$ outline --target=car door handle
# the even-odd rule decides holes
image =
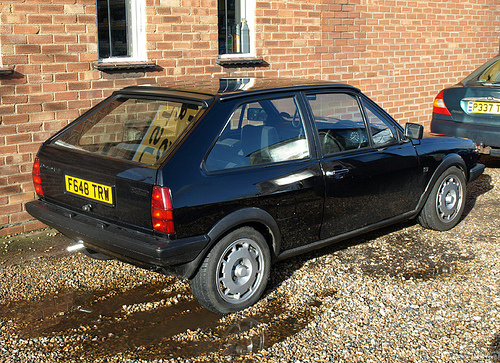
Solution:
[[[349,173],[349,169],[345,168],[343,169],[339,169],[328,171],[324,174],[328,177],[334,177],[338,179],[339,179],[343,178],[345,174]]]

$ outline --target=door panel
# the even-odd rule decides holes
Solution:
[[[421,192],[418,159],[413,145],[408,142],[402,142],[395,122],[382,110],[368,99],[361,101],[355,93],[330,92],[306,96],[315,122],[319,145],[318,150],[322,152],[321,163],[325,179],[325,203],[323,223],[320,234],[322,239],[331,237],[358,229],[402,214],[415,208]],[[366,104],[366,109],[361,106]]]
[[[271,95],[242,103],[236,102],[230,117],[205,159],[206,178],[210,181],[198,186],[199,195],[204,197],[203,205],[208,205],[223,200],[228,202],[219,204],[218,208],[219,214],[214,215],[213,223],[236,210],[250,207],[263,209],[274,217],[280,229],[282,239],[281,250],[298,247],[318,240],[322,218],[324,194],[324,187],[322,171],[319,162],[313,153],[310,130],[304,122],[300,102],[294,93],[276,98]],[[201,226],[200,220],[193,219],[193,214],[208,219],[203,213],[186,208],[178,212],[178,218],[192,219],[193,223],[188,229],[190,233]],[[193,203],[183,198],[190,198],[189,194],[176,193],[173,200],[187,206]],[[176,188],[171,186],[175,194]]]
[[[322,161],[322,166],[325,174],[326,194],[323,226],[321,230],[321,238],[326,238],[355,230],[407,212],[415,208],[420,192],[417,186],[419,181],[417,160],[414,149],[410,143],[388,147],[383,150],[370,149],[347,155],[338,155],[327,158]]]

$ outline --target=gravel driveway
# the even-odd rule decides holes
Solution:
[[[115,261],[91,260],[81,254],[65,252],[68,240],[51,230],[24,235],[0,238],[0,360],[4,362],[100,362],[193,361],[335,362],[500,362],[500,243],[498,234],[500,209],[500,159],[483,159],[487,166],[485,174],[469,186],[465,217],[457,227],[447,232],[428,231],[413,223],[396,225],[323,250],[297,257],[275,265],[265,297],[254,306],[240,313],[222,317],[204,310],[192,298],[186,281],[149,272]]]

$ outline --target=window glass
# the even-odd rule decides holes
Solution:
[[[383,115],[374,107],[368,103],[365,108],[367,118],[370,126],[370,130],[374,147],[377,147],[397,142],[396,130],[393,124],[389,120],[385,119]]]
[[[246,54],[251,53],[251,44],[253,37],[253,25],[255,2],[254,0],[218,0],[218,15],[219,37],[219,54]]]
[[[492,84],[500,83],[500,58],[497,56],[482,65],[460,82],[464,84],[469,84],[480,83],[485,84],[494,83]]]
[[[144,27],[144,0],[97,0],[98,51],[100,60],[111,59],[117,61],[122,59],[127,60],[140,60],[145,59],[145,44],[143,31]]]
[[[111,102],[99,109],[93,114],[79,123],[54,142],[58,145],[73,148],[111,157],[148,164],[153,164],[160,159],[202,109],[201,105],[188,102],[182,102],[136,99],[127,99],[121,98]]]
[[[235,168],[262,164],[307,158],[309,154],[309,149],[302,117],[294,97],[280,99],[268,100],[243,104],[236,109],[206,159],[206,168],[210,171]]]
[[[500,82],[500,60],[494,63],[489,67],[479,76],[478,81],[488,83],[486,82],[496,83]]]
[[[318,132],[323,155],[362,148],[369,145],[366,127],[356,98],[352,95],[340,93],[325,94],[309,95],[307,97],[315,118],[315,122]]]

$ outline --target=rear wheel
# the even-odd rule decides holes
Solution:
[[[242,227],[227,234],[210,251],[197,273],[190,281],[191,290],[195,298],[206,308],[212,311],[223,314],[242,310],[258,301],[266,286],[270,270],[270,252],[266,241],[262,235],[254,229],[249,227]]]
[[[419,223],[424,227],[442,231],[449,230],[457,224],[462,216],[465,204],[466,190],[466,183],[463,171],[457,167],[449,167],[439,178],[433,188],[418,218]]]

